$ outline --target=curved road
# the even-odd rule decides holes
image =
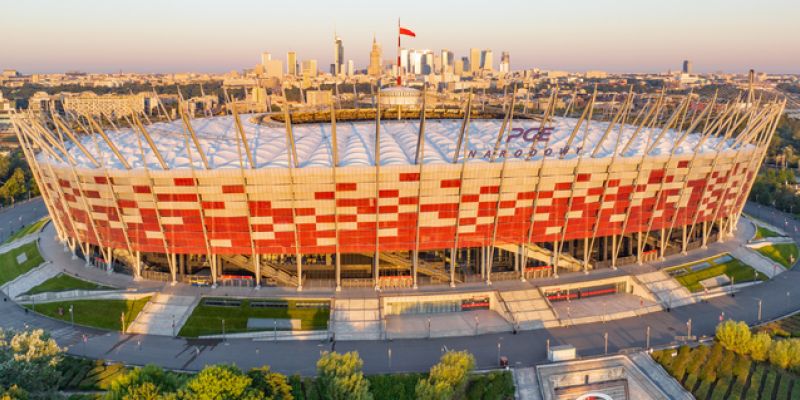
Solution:
[[[7,238],[24,226],[38,220],[47,215],[47,210],[40,196],[11,206],[0,209],[0,243],[4,242]]]
[[[258,342],[250,340],[196,340],[158,336],[131,335],[70,326],[64,323],[28,313],[10,301],[0,302],[0,326],[6,328],[41,327],[50,331],[62,346],[68,346],[70,354],[140,365],[154,363],[170,369],[198,370],[208,363],[234,363],[245,369],[266,364],[283,373],[314,374],[316,362],[321,351],[332,350],[341,352],[357,350],[364,361],[364,368],[367,373],[375,373],[426,370],[437,361],[442,351],[466,349],[475,355],[478,369],[497,367],[498,354],[508,357],[512,366],[529,366],[546,361],[546,340],[550,340],[551,345],[573,344],[581,356],[601,355],[604,351],[604,333],[608,333],[608,352],[612,353],[644,348],[647,326],[651,328],[651,347],[663,346],[677,343],[676,336],[687,334],[687,320],[692,319],[692,335],[712,335],[722,312],[728,318],[757,323],[758,300],[763,299],[762,310],[763,320],[769,320],[796,311],[800,302],[800,271],[790,270],[770,281],[743,289],[735,297],[727,296],[718,297],[706,302],[622,320],[560,328],[521,332],[517,334],[491,334],[469,337],[383,341],[322,342],[312,341]],[[786,215],[769,208],[748,203],[746,212],[786,230],[796,241],[800,241],[800,224]]]

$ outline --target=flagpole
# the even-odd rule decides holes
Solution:
[[[398,36],[397,47],[397,86],[402,86],[401,69],[401,57],[400,59],[401,39],[400,29],[401,25],[400,22],[400,18],[398,18],[398,23],[397,32]]]

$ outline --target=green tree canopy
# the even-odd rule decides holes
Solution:
[[[456,398],[461,398],[466,388],[469,373],[474,369],[475,365],[474,357],[469,353],[465,351],[453,352],[455,351],[449,351],[442,356],[439,363],[433,366],[427,379],[420,380],[416,387],[417,398],[425,400],[446,400]]]
[[[369,382],[364,376],[362,371],[363,363],[357,352],[349,352],[344,354],[340,354],[335,352],[327,352],[317,361],[317,370],[318,374],[317,383],[320,392],[326,399],[335,400],[371,400],[372,396],[369,390]]]
[[[178,398],[188,400],[254,400],[263,398],[257,392],[250,387],[252,379],[246,375],[237,367],[230,365],[214,365],[205,368],[186,383],[185,388],[181,392]]]

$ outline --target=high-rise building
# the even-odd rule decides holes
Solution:
[[[468,64],[464,64],[469,66],[469,72],[476,72],[480,69],[481,65],[481,50],[477,48],[471,48],[470,51],[469,60]]]
[[[687,60],[684,60],[683,63],[682,72],[685,74],[691,74],[692,72],[692,66],[691,61]]]
[[[354,61],[352,60],[348,60],[347,65],[347,71],[346,69],[347,76],[352,76],[355,74],[355,70]]]
[[[422,63],[423,51],[413,50],[410,53],[410,64],[408,72],[412,73],[416,75],[422,73]]]
[[[292,51],[291,51],[287,53],[287,74],[289,75],[296,76],[297,74],[297,61],[296,52]]]
[[[505,51],[501,52],[500,71],[502,73],[510,73],[510,57],[509,52]]]
[[[301,66],[301,72],[304,77],[316,77],[318,73],[318,69],[317,60],[314,59],[310,60],[306,60],[302,61]]]
[[[492,50],[488,49],[481,51],[481,69],[483,70],[492,71],[493,69],[493,54]]]
[[[331,73],[335,75],[338,75],[342,73],[344,68],[344,51],[343,42],[341,38],[336,34],[334,44],[334,67]]]
[[[370,62],[368,68],[368,74],[372,76],[380,76],[382,71],[381,61],[382,53],[381,47],[373,36],[373,41],[372,48],[370,52]]]
[[[448,72],[452,73],[454,72],[452,68],[454,65],[454,56],[453,52],[446,49],[441,49],[441,64],[443,73],[448,73]]]
[[[420,73],[426,75],[432,74],[434,71],[434,54],[430,51],[423,51],[421,55],[422,55],[421,60],[421,69]]]
[[[263,66],[266,65],[268,61],[272,60],[271,55],[269,52],[262,52],[261,57],[261,63],[259,63]]]
[[[265,61],[262,65],[264,75],[269,78],[283,78],[283,62],[280,60],[270,60]]]
[[[409,71],[409,50],[401,47],[400,52],[400,67],[402,73],[404,71],[407,72]]]

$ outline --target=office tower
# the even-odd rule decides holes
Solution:
[[[347,76],[352,76],[355,74],[355,70],[354,61],[352,60],[348,60],[347,65]]]
[[[481,69],[483,70],[492,71],[493,69],[493,54],[492,50],[486,49],[488,50],[483,50],[481,53]]]
[[[687,60],[685,60],[683,61],[683,65],[682,72],[685,74],[691,74],[692,72],[692,68],[691,61]]]
[[[476,72],[480,69],[481,63],[481,53],[480,49],[476,48],[471,48],[470,51],[469,59],[468,63],[465,63],[465,70],[468,65],[469,69],[467,72]]]
[[[400,73],[409,71],[409,50],[401,47],[400,52]]]
[[[301,66],[301,72],[304,77],[316,77],[318,73],[317,60],[313,59],[311,60],[306,60],[302,61]]]
[[[265,76],[269,78],[283,78],[283,62],[280,60],[271,60],[271,59],[262,64],[263,71]]]
[[[500,68],[500,72],[503,73],[510,73],[510,56],[508,52],[504,50],[501,54]]]
[[[415,74],[422,74],[422,59],[423,53],[420,51],[412,50],[410,54],[410,61],[409,72]]]
[[[458,74],[462,74],[460,75],[468,74],[471,72],[470,67],[470,58],[466,56],[465,56],[461,58],[462,63],[462,67],[455,72]]]
[[[268,52],[263,52],[261,55],[261,65],[264,66],[268,63],[267,62],[271,60],[271,54]]]
[[[433,74],[434,70],[434,56],[432,52],[428,51],[423,51],[421,59],[421,73],[425,75]]]
[[[375,38],[373,36],[373,41],[372,48],[370,52],[370,62],[368,68],[368,74],[372,76],[380,76],[382,71],[381,62],[382,51],[380,44],[377,43]]]
[[[448,72],[453,73],[454,71],[452,67],[454,66],[454,56],[453,52],[446,49],[441,49],[441,55],[442,71],[446,73]]]
[[[296,76],[297,74],[297,63],[296,52],[292,51],[291,51],[287,53],[287,74],[289,75]]]
[[[334,67],[331,73],[335,75],[339,75],[343,72],[344,64],[344,49],[342,39],[336,34],[334,44]]]

